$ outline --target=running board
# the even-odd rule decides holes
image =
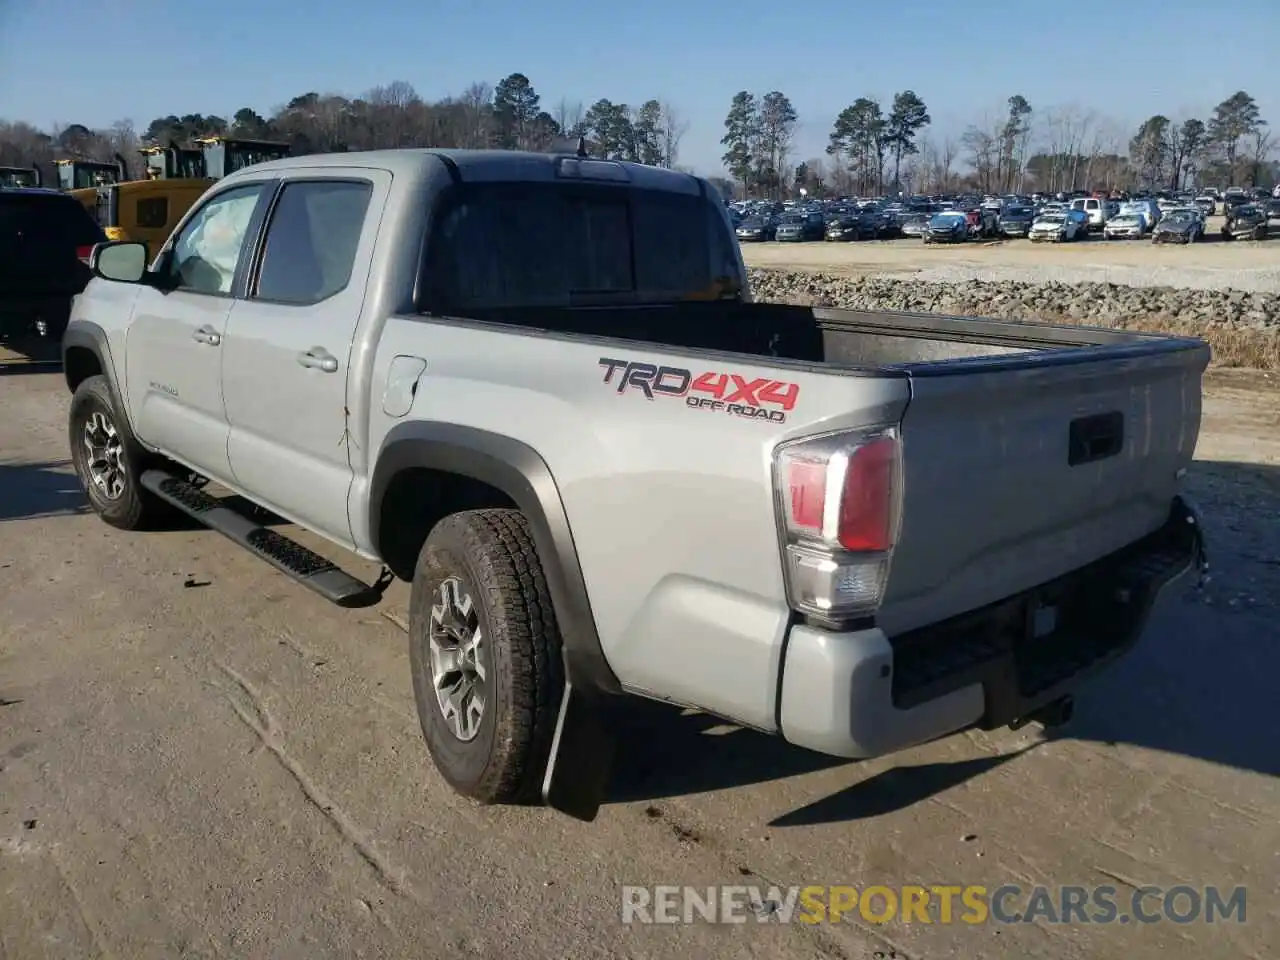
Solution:
[[[346,608],[366,607],[380,602],[382,591],[355,578],[328,560],[284,535],[256,523],[200,489],[162,470],[154,469],[142,472],[141,485],[169,504],[230,539],[279,570],[338,606]]]

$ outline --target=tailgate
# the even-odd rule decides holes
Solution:
[[[904,476],[901,526],[879,622],[892,635],[1009,597],[1081,567],[1155,530],[1167,519],[1180,474],[1193,457],[1201,417],[1201,379],[1210,349],[1200,341],[1144,338],[1134,343],[921,366],[912,370],[912,396],[902,422]]]

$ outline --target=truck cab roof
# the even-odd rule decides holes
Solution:
[[[459,182],[552,182],[559,179],[571,179],[598,183],[619,182],[635,188],[660,190],[695,195],[706,191],[705,182],[694,175],[631,162],[578,157],[570,154],[493,150],[403,148],[347,153],[306,155],[261,163],[226,178],[228,182],[265,174],[366,166],[386,170],[396,177],[422,178],[438,171],[442,165]]]

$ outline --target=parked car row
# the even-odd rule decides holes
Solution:
[[[1032,196],[936,198],[914,198],[903,201],[849,199],[779,203],[760,201],[729,206],[739,241],[835,242],[902,237],[921,239],[925,244],[957,243],[980,238],[1027,239],[1033,242],[1071,242],[1096,234],[1107,240],[1149,239],[1158,243],[1193,243],[1204,239],[1208,231],[1207,217],[1220,206],[1220,198],[1208,193],[1198,197],[1191,194],[1121,197],[1083,196]],[[1221,203],[1227,220],[1220,232],[1223,239],[1265,239],[1268,235],[1267,220],[1280,220],[1280,199],[1244,203],[1235,193]]]

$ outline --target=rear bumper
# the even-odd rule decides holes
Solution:
[[[782,735],[791,743],[831,755],[858,759],[882,755],[974,725],[989,729],[1007,725],[1074,691],[1080,684],[1131,649],[1141,635],[1159,592],[1186,572],[1203,565],[1204,551],[1200,523],[1184,500],[1175,497],[1166,524],[1145,538],[1066,576],[1006,600],[891,639],[878,628],[839,633],[802,625],[791,628],[783,665],[779,717]]]

